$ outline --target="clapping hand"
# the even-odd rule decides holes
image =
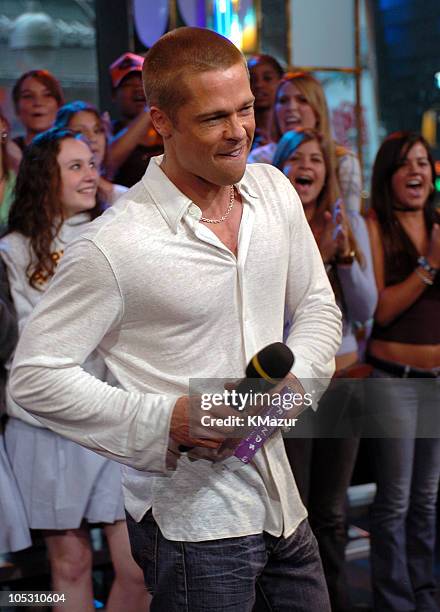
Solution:
[[[346,256],[350,253],[349,230],[349,223],[344,205],[341,199],[339,198],[334,205],[333,211],[334,231],[333,235],[336,245],[336,255],[342,257]]]

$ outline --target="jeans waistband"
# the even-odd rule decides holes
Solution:
[[[406,378],[435,378],[440,377],[440,368],[431,370],[428,370],[410,367],[410,366],[387,361],[367,354],[366,357],[366,362],[377,368],[389,373],[397,377]]]

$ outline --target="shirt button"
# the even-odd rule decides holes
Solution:
[[[193,217],[198,218],[200,215],[200,213],[198,209],[195,205],[191,204],[189,208],[189,214]]]

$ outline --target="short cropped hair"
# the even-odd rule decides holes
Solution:
[[[193,27],[180,27],[162,36],[147,52],[143,66],[143,83],[146,99],[149,106],[156,106],[168,114],[171,120],[176,120],[177,110],[191,98],[191,91],[183,79],[184,75],[229,68],[235,64],[242,63],[247,72],[246,60],[240,50],[228,39],[208,29]]]

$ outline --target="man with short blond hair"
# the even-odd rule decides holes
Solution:
[[[270,165],[245,166],[254,131],[253,99],[244,58],[231,42],[212,31],[181,27],[160,39],[148,52],[143,71],[152,120],[164,142],[165,156],[153,158],[142,180],[67,248],[63,261],[23,335],[17,351],[11,385],[13,398],[49,427],[83,445],[129,466],[124,480],[132,553],[144,571],[146,583],[154,596],[151,610],[201,612],[222,611],[251,612],[258,601],[278,612],[295,610],[327,612],[330,608],[318,550],[289,467],[280,432],[270,438],[249,464],[235,471],[222,467],[220,447],[229,434],[221,425],[204,429],[200,401],[190,401],[189,379],[236,379],[242,377],[249,358],[266,345],[282,340],[285,314],[292,323],[286,342],[296,356],[288,380],[306,385],[311,379],[332,377],[334,356],[340,340],[340,314],[298,196],[287,179]],[[96,348],[122,387],[114,389],[88,375],[79,365]],[[222,405],[211,409],[211,416],[237,413]],[[179,457],[182,446],[192,449]]]

